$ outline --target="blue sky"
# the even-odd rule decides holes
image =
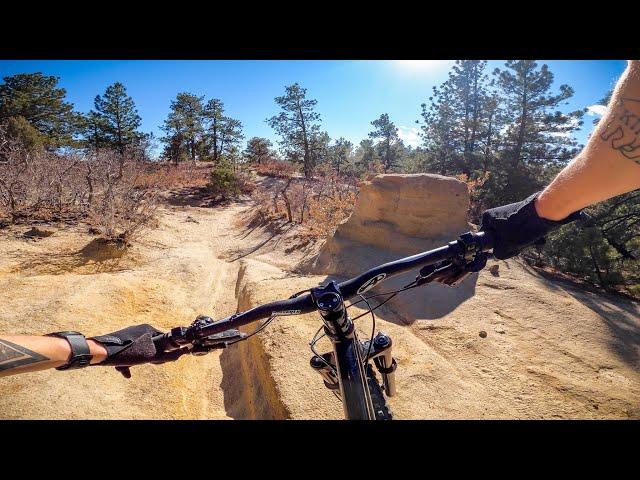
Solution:
[[[420,104],[428,101],[431,89],[446,80],[452,61],[352,61],[348,60],[328,61],[246,61],[157,61],[118,60],[108,61],[4,61],[0,62],[0,77],[18,73],[40,72],[60,77],[60,85],[67,90],[67,97],[79,111],[86,112],[93,108],[93,97],[103,93],[107,86],[117,81],[123,82],[135,102],[143,122],[142,129],[159,137],[163,135],[160,128],[169,111],[170,102],[178,92],[185,91],[211,98],[220,98],[225,104],[227,114],[242,121],[246,137],[263,136],[275,142],[277,138],[264,120],[278,112],[273,98],[283,94],[285,85],[297,82],[307,89],[310,96],[318,100],[317,110],[321,114],[323,126],[332,138],[343,136],[356,144],[371,131],[370,122],[386,111],[400,130],[401,137],[408,143],[416,145],[418,140],[415,120],[420,118]],[[555,87],[566,82],[574,88],[575,94],[566,107],[571,110],[595,105],[613,85],[626,66],[626,61],[608,60],[540,60],[539,64],[546,63],[555,76]],[[593,116],[585,116],[585,125],[575,137],[584,143],[592,127]],[[491,60],[487,72],[504,65],[504,61]]]

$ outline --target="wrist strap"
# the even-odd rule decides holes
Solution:
[[[65,331],[63,332],[56,332],[47,334],[46,336],[52,336],[66,339],[71,347],[71,357],[66,364],[56,368],[56,370],[62,370],[82,368],[88,366],[93,357],[90,352],[89,346],[83,334],[73,331]]]

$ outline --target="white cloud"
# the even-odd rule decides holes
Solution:
[[[414,147],[420,146],[421,141],[420,135],[420,130],[418,127],[398,126],[398,135],[403,142],[407,145]]]
[[[587,107],[587,114],[591,116],[600,116],[604,115],[607,109],[608,108],[604,105],[594,104],[596,105],[591,105]]]

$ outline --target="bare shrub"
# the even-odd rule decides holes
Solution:
[[[155,175],[160,175],[165,183],[164,187],[167,189],[190,188],[201,188],[207,186],[213,165],[209,162],[185,162],[177,164],[168,162],[153,162],[154,168],[150,174]]]
[[[158,195],[169,183],[173,172],[170,167],[160,168],[152,163],[143,161],[128,151],[123,155],[108,151],[100,151],[88,155],[84,161],[86,182],[88,186],[87,207],[86,211],[88,223],[105,239],[127,244],[133,240],[154,217],[158,204]]]
[[[0,215],[14,223],[27,219],[33,219],[49,221],[81,216],[86,186],[82,179],[82,159],[76,155],[63,155],[39,149],[27,149],[9,138],[0,129]]]
[[[255,165],[256,172],[260,175],[281,178],[286,178],[291,176],[297,172],[296,166],[289,162],[275,159],[271,159]]]
[[[127,152],[123,155],[106,150],[84,154],[49,152],[42,149],[27,149],[7,136],[5,131],[0,128],[0,216],[13,223],[38,220],[47,221],[61,220],[74,221],[85,219],[94,230],[107,240],[127,244],[153,219],[159,193],[169,186],[186,183],[188,177],[192,172],[179,171],[167,165],[146,161],[136,152]]]
[[[357,178],[350,176],[341,176],[326,166],[323,172],[321,171],[308,196],[305,200],[306,218],[303,231],[309,236],[316,238],[332,236],[338,225],[350,216],[355,206],[358,190]]]
[[[255,215],[263,222],[283,221],[300,224],[300,228],[296,231],[298,236],[313,239],[324,238],[333,234],[338,225],[350,215],[354,207],[358,189],[355,178],[340,176],[329,170],[312,179],[307,179],[303,177],[291,177],[256,188],[252,196],[255,206]]]
[[[469,215],[472,221],[479,221],[484,207],[479,197],[479,189],[486,183],[489,178],[489,172],[486,172],[475,179],[470,179],[467,174],[462,174],[456,175],[457,179],[466,183],[469,191],[470,205]]]

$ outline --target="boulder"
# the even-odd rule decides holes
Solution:
[[[470,229],[467,217],[469,206],[469,196],[467,184],[454,178],[431,174],[383,174],[363,183],[352,215],[338,227],[333,237],[326,242],[312,266],[312,272],[345,278],[354,276],[377,265],[444,245]],[[457,288],[429,285],[400,295],[388,304],[396,313],[410,321],[420,318],[440,318],[473,294],[476,275]],[[388,280],[375,289],[375,293],[402,287],[413,280],[417,272],[411,272]]]

